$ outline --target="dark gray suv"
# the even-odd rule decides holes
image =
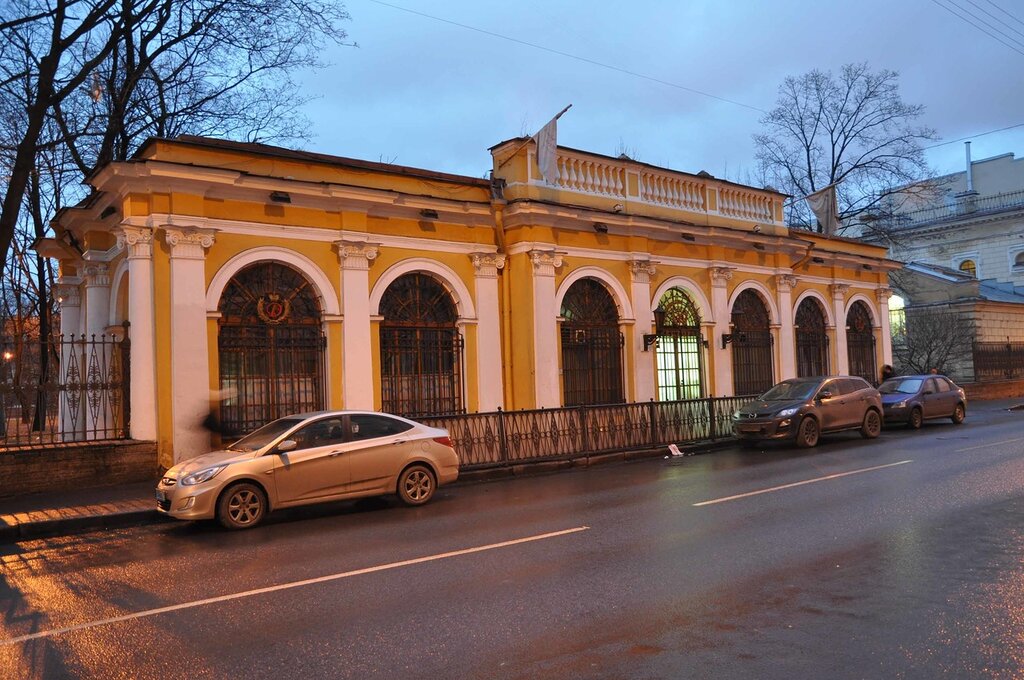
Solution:
[[[794,439],[798,447],[814,447],[822,433],[859,429],[864,438],[876,438],[881,432],[883,408],[879,392],[862,378],[845,376],[799,378],[786,380],[776,385],[756,400],[741,407],[733,414],[733,433],[742,441],[777,440]]]

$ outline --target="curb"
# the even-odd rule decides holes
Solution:
[[[160,523],[170,521],[155,510],[136,510],[130,511],[20,523],[15,525],[0,527],[0,544],[40,538],[69,535],[104,529],[114,529]]]

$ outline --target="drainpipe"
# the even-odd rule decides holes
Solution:
[[[966,164],[966,193],[973,193],[974,190],[973,185],[973,178],[971,154],[971,141],[965,142]]]

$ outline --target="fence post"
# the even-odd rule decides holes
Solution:
[[[131,342],[129,336],[130,322],[126,320],[122,323],[123,331],[123,336],[120,343],[120,347],[122,368],[122,384],[121,388],[122,392],[122,413],[123,435],[126,439],[131,437],[130,423],[131,409],[131,373],[130,350]]]
[[[657,411],[656,404],[653,398],[649,401],[650,421],[650,444],[652,448],[659,445],[659,442],[657,434],[658,430],[657,425]]]
[[[578,408],[579,424],[581,434],[582,452],[587,454],[589,456],[591,446],[590,445],[587,428],[585,407],[581,404]]]
[[[497,413],[498,418],[499,453],[501,462],[508,463],[508,446],[506,437],[505,414],[502,408],[498,407]]]
[[[710,440],[715,441],[717,437],[717,419],[716,414],[715,401],[713,397],[708,399],[709,428]]]

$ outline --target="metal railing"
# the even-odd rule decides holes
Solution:
[[[886,215],[881,221],[886,227],[909,228],[940,221],[963,218],[967,216],[980,215],[1016,208],[1024,208],[1024,191],[1013,191],[981,197],[968,197],[960,199],[951,204]]]
[[[974,381],[979,382],[987,380],[1020,379],[1024,378],[1024,342],[974,342],[973,347]]]
[[[130,343],[125,323],[123,335],[59,336],[44,339],[26,336],[3,336],[0,341],[0,449],[49,444],[127,438],[129,434],[130,412]]]
[[[740,396],[677,401],[616,404],[516,411],[507,411],[419,418],[420,422],[448,430],[464,469],[503,466],[522,462],[564,459],[603,453],[654,448],[672,443],[685,444],[731,437],[732,413],[741,405],[751,400],[753,396]]]

